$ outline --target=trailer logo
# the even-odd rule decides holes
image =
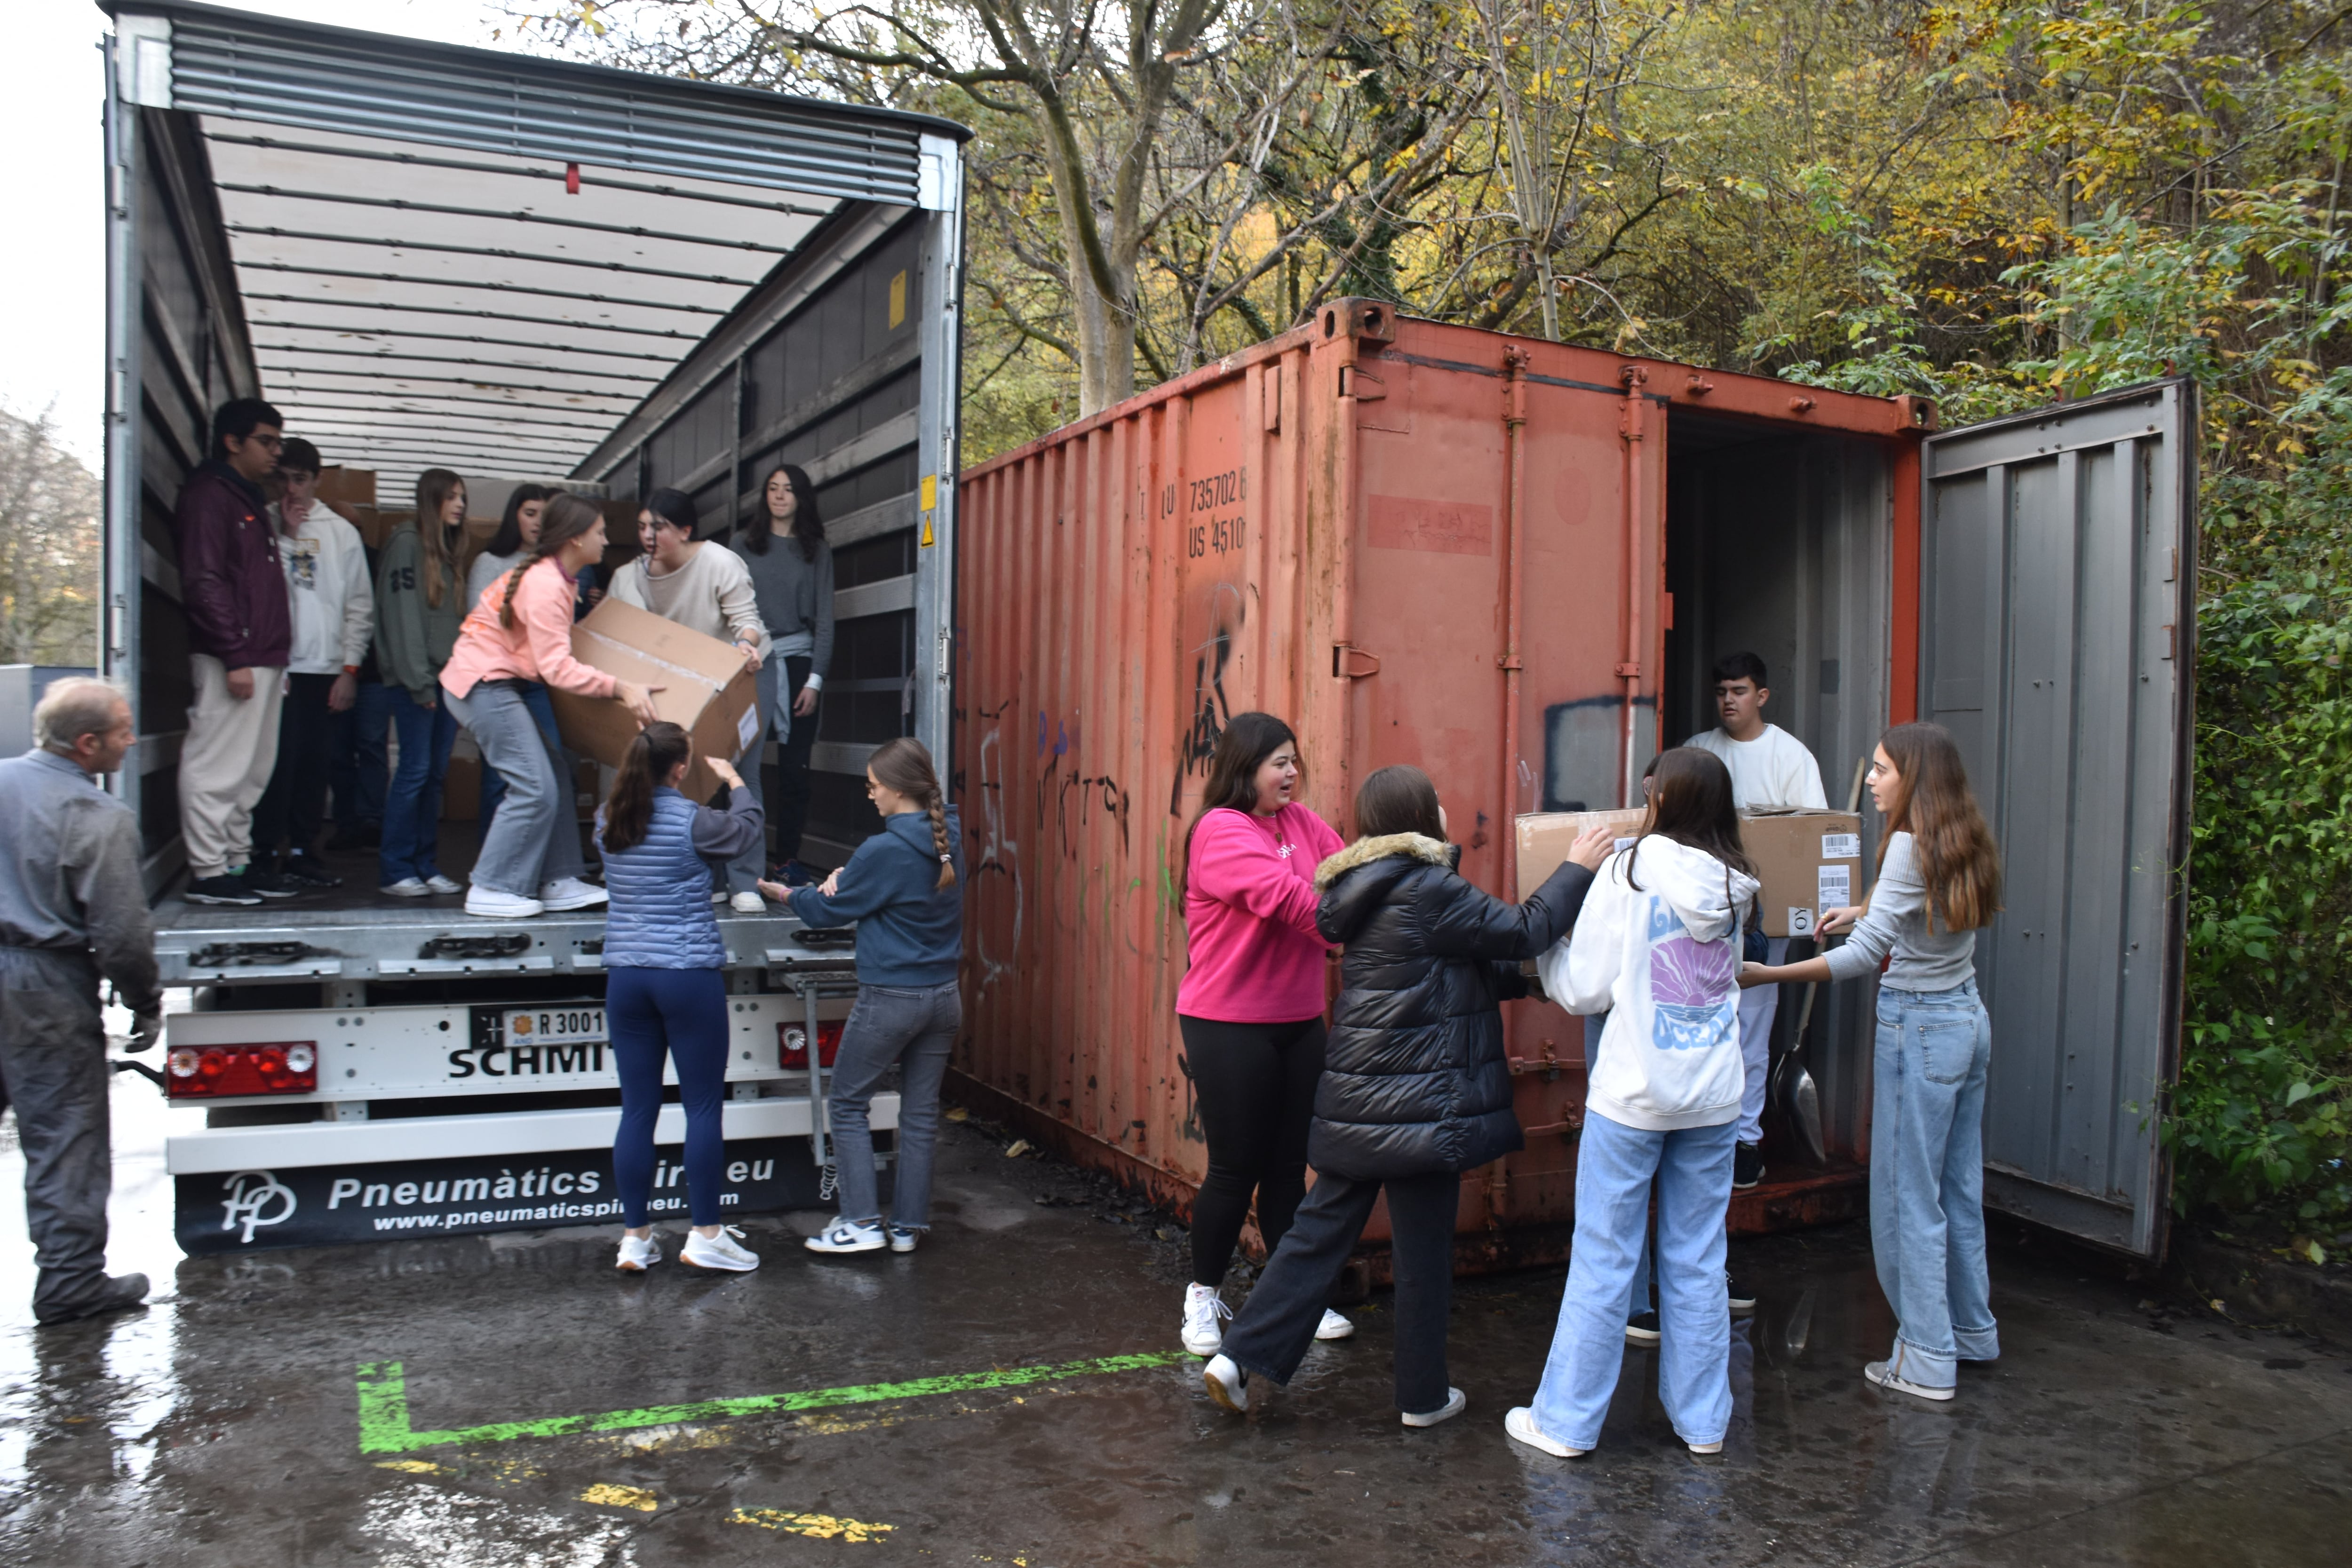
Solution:
[[[223,1184],[228,1194],[222,1205],[226,1212],[220,1229],[226,1231],[243,1226],[241,1243],[251,1244],[256,1228],[278,1225],[292,1217],[299,1205],[294,1192],[278,1182],[272,1172],[247,1171],[235,1173]]]

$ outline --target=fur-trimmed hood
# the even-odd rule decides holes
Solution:
[[[1461,853],[1456,846],[1416,833],[1363,837],[1318,865],[1314,881],[1322,900],[1317,924],[1326,939],[1344,944],[1350,942],[1403,879],[1428,868],[1452,874]]]
[[[1327,890],[1343,873],[1389,856],[1406,855],[1433,865],[1453,867],[1458,859],[1458,847],[1414,832],[1363,837],[1320,863],[1313,879],[1318,893]]]

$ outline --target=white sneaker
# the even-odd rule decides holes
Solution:
[[[574,878],[566,877],[551,880],[541,886],[540,900],[547,910],[553,912],[572,910],[605,904],[609,896],[606,890]]]
[[[730,902],[733,911],[747,914],[761,914],[766,912],[767,906],[763,898],[756,892],[746,890],[733,894]]]
[[[1356,1326],[1348,1319],[1334,1310],[1326,1309],[1314,1336],[1317,1341],[1328,1342],[1343,1340],[1350,1337],[1356,1332]]]
[[[1222,1408],[1235,1414],[1245,1414],[1248,1406],[1248,1374],[1220,1352],[1210,1360],[1203,1373],[1204,1386],[1211,1396]]]
[[[917,1249],[922,1232],[912,1228],[893,1225],[888,1227],[889,1249],[895,1253],[910,1253]]]
[[[1232,1318],[1232,1310],[1223,1301],[1214,1287],[1194,1283],[1188,1286],[1181,1331],[1181,1342],[1185,1350],[1193,1355],[1205,1357],[1217,1353],[1222,1342],[1221,1319]]]
[[[1889,1360],[1867,1363],[1863,1372],[1866,1381],[1878,1387],[1934,1402],[1948,1402],[1955,1398],[1956,1389],[1948,1386],[1939,1387],[1919,1384],[1897,1374]]]
[[[878,1220],[858,1222],[838,1217],[835,1223],[819,1235],[806,1239],[805,1246],[811,1251],[828,1254],[851,1254],[880,1250],[891,1244],[884,1227]]]
[[[1715,1455],[1722,1452],[1723,1443],[1718,1440],[1708,1443],[1686,1443],[1687,1450],[1696,1455]]]
[[[643,1272],[661,1260],[662,1253],[657,1241],[652,1237],[635,1237],[625,1235],[621,1240],[615,1267],[623,1272]]]
[[[706,1237],[698,1230],[690,1230],[680,1251],[680,1262],[689,1268],[740,1272],[754,1271],[760,1265],[759,1258],[738,1243],[742,1233],[737,1226],[721,1226],[716,1236]]]
[[[1519,1442],[1558,1458],[1571,1458],[1583,1457],[1589,1450],[1571,1447],[1547,1436],[1536,1426],[1530,1406],[1511,1408],[1507,1414],[1504,1424],[1507,1436]]]
[[[379,891],[383,895],[404,898],[420,898],[431,896],[434,890],[422,879],[412,877],[380,886]]]
[[[464,886],[445,875],[437,873],[425,879],[424,886],[434,895],[444,896],[456,894],[466,890]]]
[[[1435,1411],[1424,1413],[1401,1413],[1402,1423],[1408,1427],[1425,1428],[1440,1424],[1462,1413],[1466,1406],[1466,1397],[1461,1389],[1449,1387],[1447,1404]]]
[[[468,890],[464,908],[467,915],[483,918],[504,919],[520,919],[534,917],[542,913],[543,906],[540,900],[503,892],[477,884]]]

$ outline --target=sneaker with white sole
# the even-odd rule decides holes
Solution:
[[[1221,1319],[1232,1318],[1232,1310],[1223,1301],[1215,1287],[1193,1283],[1188,1286],[1181,1330],[1181,1343],[1188,1352],[1197,1356],[1209,1356],[1216,1353],[1222,1343]]]
[[[838,1218],[821,1234],[806,1238],[805,1245],[810,1251],[827,1254],[852,1254],[880,1250],[890,1245],[889,1238],[879,1220],[856,1221]]]
[[[1878,1387],[1933,1402],[1949,1402],[1955,1397],[1956,1388],[1948,1386],[1938,1387],[1920,1384],[1898,1375],[1891,1361],[1868,1363],[1863,1372],[1866,1381]]]
[[[1507,1435],[1515,1440],[1558,1458],[1575,1458],[1583,1457],[1589,1450],[1572,1447],[1544,1434],[1535,1424],[1531,1406],[1512,1407],[1507,1414],[1504,1424]]]
[[[540,900],[501,891],[477,884],[467,891],[464,910],[468,916],[497,919],[522,919],[535,917],[542,913],[543,906]]]
[[[379,892],[384,895],[404,898],[423,898],[432,896],[433,891],[422,879],[408,877],[380,886]]]
[[[1686,1443],[1687,1449],[1692,1454],[1705,1456],[1720,1454],[1724,1444],[1719,1440],[1708,1443]]]
[[[546,910],[552,912],[568,911],[602,905],[607,902],[609,895],[605,889],[574,878],[565,877],[545,882],[541,889],[540,900]]]
[[[732,895],[729,904],[735,912],[746,914],[761,914],[766,912],[767,903],[759,893],[752,891],[739,891]]]
[[[742,1233],[737,1226],[721,1226],[715,1236],[705,1237],[698,1230],[690,1230],[680,1251],[679,1262],[690,1268],[719,1271],[746,1272],[757,1269],[760,1265],[759,1257],[739,1244]]]
[[[465,886],[444,874],[437,872],[425,879],[425,885],[431,893],[437,896],[454,895],[466,890]]]
[[[1314,1336],[1317,1341],[1327,1342],[1344,1340],[1352,1336],[1356,1331],[1356,1327],[1351,1321],[1334,1310],[1326,1308]]]
[[[895,1253],[910,1253],[916,1250],[922,1233],[918,1229],[892,1225],[887,1229],[890,1250]]]
[[[618,1270],[627,1272],[643,1272],[661,1260],[662,1253],[657,1240],[651,1236],[640,1237],[625,1235],[621,1240],[615,1267]]]
[[[1222,1408],[1235,1414],[1246,1414],[1249,1399],[1248,1374],[1220,1352],[1209,1361],[1203,1372],[1203,1384],[1210,1395]]]
[[[1435,1411],[1423,1413],[1401,1412],[1401,1420],[1405,1426],[1415,1428],[1425,1428],[1438,1425],[1462,1413],[1466,1406],[1466,1397],[1461,1389],[1449,1387],[1447,1403]]]
[[[1658,1314],[1654,1309],[1634,1315],[1629,1319],[1625,1326],[1624,1334],[1628,1343],[1639,1346],[1654,1346],[1660,1342],[1662,1335]]]

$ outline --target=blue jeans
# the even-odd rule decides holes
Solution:
[[[687,1123],[683,1161],[693,1226],[722,1225],[723,1113],[729,1031],[725,976],[717,969],[662,969],[620,966],[609,972],[606,998],[609,1037],[621,1088],[623,1109],[613,1153],[615,1182],[625,1226],[646,1226],[655,1167],[655,1129],[664,1098],[664,1057],[675,1062]]]
[[[352,708],[331,716],[329,777],[334,820],[339,832],[348,836],[356,833],[362,822],[380,826],[383,816],[388,781],[386,733],[391,721],[391,689],[376,681],[360,681]]]
[[[486,838],[491,823],[508,787],[504,775],[484,757],[481,770],[478,815],[481,831]],[[561,736],[546,686],[533,682],[521,692],[525,705],[543,733],[556,745],[558,755],[562,755]],[[563,771],[567,796],[571,794],[568,781],[572,778],[568,766]]]
[[[1652,1278],[1654,1270],[1649,1221],[1645,1215],[1625,1313],[1628,1321],[1650,1311],[1653,1306]],[[1609,1015],[1605,1013],[1585,1016],[1584,1047],[1588,1085],[1595,1067]]]
[[[1997,1325],[1990,1310],[1982,1197],[1982,1122],[1990,1047],[1990,1020],[1972,980],[1948,991],[1921,994],[1882,985],[1877,998],[1870,1197],[1874,1255],[1880,1283],[1898,1321],[1890,1370],[1910,1382],[1931,1387],[1955,1386],[1958,1360],[1991,1361],[1999,1356]]]
[[[900,1100],[891,1221],[899,1227],[925,1230],[940,1115],[940,1088],[962,1017],[957,981],[911,989],[863,984],[843,1033],[831,1085],[828,1108],[842,1216],[852,1221],[879,1219],[881,1211],[867,1109],[892,1064],[901,1066]]]
[[[1726,1231],[1737,1123],[1660,1132],[1633,1129],[1588,1110],[1580,1139],[1575,1194],[1575,1233],[1570,1274],[1542,1383],[1532,1403],[1535,1424],[1545,1435],[1580,1450],[1596,1447],[1622,1366],[1626,1307],[1654,1178],[1657,1188],[1657,1257],[1662,1341],[1659,1366],[1660,1399],[1676,1433],[1688,1444],[1720,1441],[1733,1409],[1728,1371],[1730,1321],[1725,1280]]]
[[[444,696],[430,710],[418,704],[404,687],[387,686],[391,714],[399,743],[399,758],[385,804],[380,858],[379,886],[390,886],[406,878],[428,879],[437,873],[437,840],[441,790],[457,724]]]

